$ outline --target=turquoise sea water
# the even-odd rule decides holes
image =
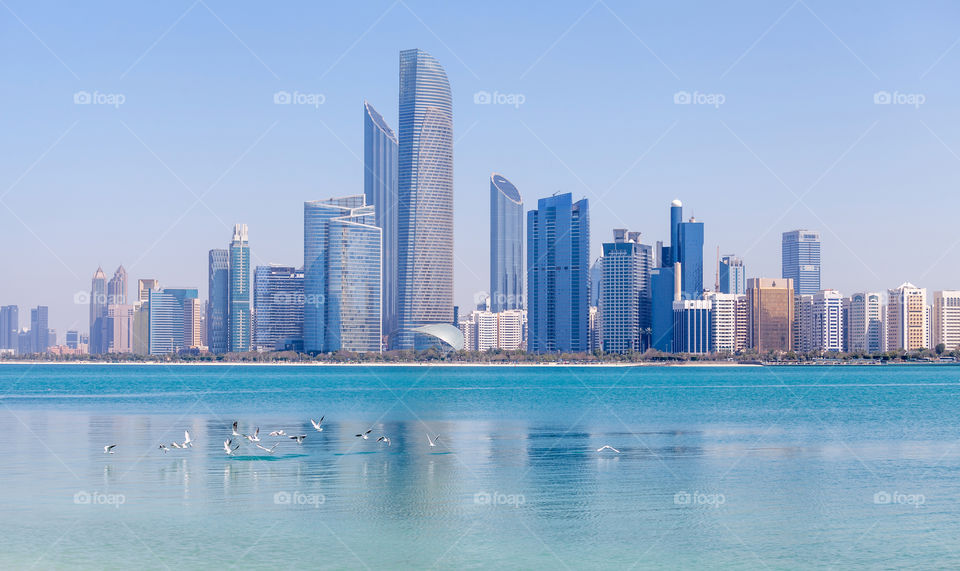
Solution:
[[[185,569],[219,567],[352,569],[557,568],[960,568],[960,366],[663,368],[545,367],[313,367],[1,365],[0,370],[0,510],[5,526],[0,568]],[[235,419],[244,433],[259,425],[262,444],[280,443],[272,457],[248,444],[229,457],[222,450]],[[195,446],[163,454],[156,445],[180,440],[189,429]],[[266,435],[276,429],[308,435],[303,444]],[[325,431],[316,433],[308,420],[323,415]],[[427,433],[442,435],[437,447],[428,446]],[[390,447],[374,442],[383,433],[391,438]],[[114,455],[103,454],[105,444],[117,444]],[[596,453],[604,444],[622,453]],[[353,436],[370,428],[371,440]]]

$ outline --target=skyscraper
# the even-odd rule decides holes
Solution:
[[[99,266],[92,279],[89,304],[90,308],[89,320],[90,336],[89,353],[94,354],[101,354],[107,352],[106,341],[106,321],[108,303],[107,294],[107,281],[103,269]]]
[[[719,292],[727,294],[745,294],[746,290],[746,281],[744,264],[742,259],[734,255],[726,255],[721,258],[719,265]]]
[[[502,175],[493,172],[490,181],[490,287],[491,311],[497,313],[506,310],[523,309],[523,220],[524,216],[522,199],[516,187]]]
[[[747,297],[749,309],[748,345],[761,354],[770,351],[789,351],[793,349],[793,328],[795,304],[793,282],[789,279],[752,278],[747,280]]]
[[[369,103],[364,101],[364,192],[367,204],[375,207],[376,225],[382,229],[382,263],[383,277],[382,300],[382,328],[385,336],[393,334],[397,330],[398,270],[398,250],[399,242],[398,229],[399,213],[398,190],[398,141],[393,131],[382,117]]]
[[[688,300],[698,300],[702,298],[703,290],[703,260],[704,226],[702,222],[697,222],[692,216],[689,221],[680,223],[678,228],[679,246],[677,253],[678,261],[681,265],[681,284],[682,298]],[[671,249],[676,248],[673,243]]]
[[[244,352],[250,350],[251,323],[250,304],[251,299],[250,292],[250,254],[247,224],[235,224],[232,241],[229,246],[229,286],[228,293],[229,303],[228,326],[228,350],[232,352]]]
[[[528,314],[529,324],[528,350],[538,353],[551,352],[584,352],[588,350],[589,222],[588,202],[585,198],[573,204],[571,194],[566,193],[539,200],[537,209],[528,212],[527,225]]]
[[[31,338],[31,350],[35,353],[45,353],[49,346],[49,331],[48,306],[38,306],[31,309],[31,326],[30,330]]]
[[[19,323],[19,308],[15,305],[0,306],[0,349],[12,349],[15,353],[18,347]]]
[[[258,349],[272,350],[303,349],[304,271],[290,266],[269,265],[256,267],[254,277],[254,346]]]
[[[801,229],[782,233],[782,277],[793,280],[798,295],[815,295],[821,288],[821,241],[819,232]]]
[[[159,280],[155,279],[138,279],[138,302],[149,302],[149,290],[156,289],[160,289]]]
[[[227,352],[229,348],[228,334],[230,265],[229,251],[225,249],[211,249],[208,254],[208,300],[206,325],[209,350],[216,355]]]
[[[190,316],[189,311],[185,306],[198,298],[198,292],[196,288],[166,288],[158,290],[148,290],[149,299],[148,303],[149,319],[148,352],[152,355],[173,354],[188,347],[185,333],[191,330],[191,323],[185,318]]]
[[[110,304],[107,309],[106,326],[108,341],[107,353],[132,353],[135,345],[135,322],[136,310],[135,306],[126,304]]]
[[[743,349],[737,345],[737,303],[739,296],[735,294],[712,292],[707,292],[704,297],[711,302],[711,352],[733,354]]]
[[[860,292],[852,295],[850,299],[848,324],[850,329],[848,337],[850,345],[849,350],[853,352],[861,352],[871,354],[883,352],[884,339],[883,334],[883,313],[882,294],[878,292]]]
[[[708,299],[683,299],[685,300],[674,301],[672,306],[674,319],[672,347],[674,352],[697,354],[709,353],[712,349],[713,339],[713,320],[712,302]]]
[[[642,352],[649,347],[650,325],[650,269],[652,254],[652,246],[640,244],[640,232],[629,232],[624,229],[614,229],[614,242],[603,243],[603,257],[600,264],[602,273],[598,311],[600,318],[600,344],[604,352],[617,353]]]
[[[919,288],[910,283],[904,283],[894,289],[888,290],[887,321],[887,350],[894,350],[901,349],[909,351],[913,351],[930,347],[929,331],[929,313],[927,303],[927,293],[925,288]]]
[[[121,305],[126,304],[127,294],[127,273],[121,264],[117,269],[107,285],[107,305]]]
[[[365,205],[364,194],[304,203],[304,350],[310,352],[328,352],[342,350],[362,352],[381,350],[381,229],[375,225],[375,207]]]
[[[409,349],[432,344],[432,339],[413,333],[413,329],[430,324],[442,323],[451,324],[453,317],[453,127],[451,90],[445,71],[436,59],[421,49],[400,51],[398,194],[399,203],[398,222],[398,311],[399,331],[392,342],[397,348]]]

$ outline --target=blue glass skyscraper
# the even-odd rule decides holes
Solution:
[[[523,309],[523,203],[517,188],[502,175],[493,172],[490,181],[490,207],[491,211],[490,232],[490,297],[491,311],[496,312],[514,309]]]
[[[234,228],[233,237],[229,247],[230,264],[229,271],[229,281],[228,350],[232,352],[245,352],[250,350],[251,333],[250,292],[251,281],[250,266],[250,254],[247,224],[236,224]]]
[[[528,349],[533,352],[586,352],[589,347],[588,331],[589,311],[588,305],[589,289],[589,221],[588,202],[585,198],[573,204],[571,194],[566,193],[539,200],[537,209],[529,211],[527,221]]]
[[[796,295],[813,295],[821,291],[821,276],[820,272],[821,248],[820,233],[802,229],[782,233],[782,277],[793,280]]]
[[[161,290],[150,289],[148,294],[149,306],[148,331],[148,352],[152,355],[173,354],[186,347],[185,334],[188,325],[185,321],[185,301],[199,298],[197,288],[165,288]]]
[[[398,269],[398,215],[399,211],[398,196],[398,141],[394,133],[380,114],[368,102],[364,102],[364,192],[367,204],[375,207],[376,225],[382,229],[382,269],[383,276],[382,299],[382,327],[385,335],[390,335],[397,329]]]
[[[366,206],[364,194],[304,203],[304,350],[308,352],[328,352],[342,349],[352,351],[378,351],[381,346],[381,230],[375,226],[375,206]]]
[[[441,323],[450,324],[453,318],[453,126],[451,89],[444,69],[434,57],[419,49],[400,51],[398,166],[398,311],[399,331],[390,342],[397,348],[408,349],[433,345],[433,339],[413,333],[413,329],[430,324]]]
[[[690,221],[680,223],[678,228],[679,246],[671,245],[672,250],[676,250],[677,260],[681,265],[681,291],[683,299],[692,300],[701,299],[703,292],[703,260],[704,226],[702,222],[697,222],[692,217]]]
[[[208,282],[207,331],[207,341],[209,349],[212,353],[220,354],[228,351],[229,282],[229,251],[225,249],[211,249],[208,254]]]
[[[599,301],[601,345],[604,352],[613,353],[641,352],[649,348],[650,324],[650,267],[652,255],[652,246],[641,244],[639,232],[629,232],[625,229],[614,229],[614,242],[603,243],[603,257],[600,264],[602,273]]]
[[[268,265],[256,267],[254,275],[254,345],[257,349],[274,350],[303,350],[303,340],[304,270],[288,266]]]
[[[731,255],[726,255],[721,258],[719,265],[719,289],[720,293],[733,294],[746,294],[746,288],[745,267],[742,259],[737,256]]]

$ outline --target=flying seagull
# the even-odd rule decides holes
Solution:
[[[609,450],[619,454],[620,452],[619,450],[608,445],[605,445],[595,451],[599,453],[604,451],[605,450]]]
[[[354,436],[361,438],[365,440],[368,439],[369,435],[372,431],[372,429],[370,429],[363,433],[357,434]]]
[[[303,440],[306,438],[306,434],[300,434],[302,435],[297,435],[289,436],[290,439],[298,441],[297,442],[297,443],[302,445]]]
[[[173,448],[180,449],[184,447],[179,444],[180,443],[175,442],[171,442],[171,445]]]
[[[267,448],[259,444],[256,444],[256,447],[265,451],[268,453],[272,454],[274,450],[279,443],[279,441],[272,446],[273,447]]]
[[[188,431],[185,431],[184,434],[185,435],[185,439],[181,446],[183,448],[192,447],[192,441],[190,435]]]
[[[385,436],[380,436],[377,440],[377,442],[384,442],[389,446],[391,446],[391,439]]]
[[[232,427],[232,435],[235,436],[240,436],[240,434],[238,431],[238,421],[234,421]]]
[[[310,421],[314,428],[318,431],[323,431],[323,427],[321,425],[324,419],[324,415],[323,417],[322,415],[319,421],[314,421],[312,418]]]
[[[282,430],[276,430],[269,433],[269,436],[273,437],[277,437],[284,436],[286,435],[285,431],[281,429]]]
[[[234,444],[232,439],[224,440],[224,449],[227,455],[231,455],[239,448],[239,444]]]
[[[168,453],[169,452],[169,448],[165,445],[161,443],[158,447],[158,449],[161,449],[164,453]]]
[[[259,436],[259,427],[256,427],[253,436],[244,434],[243,436],[248,440],[252,442],[259,442],[260,440],[258,434]]]
[[[427,436],[428,440],[428,442],[430,447],[434,447],[436,446],[438,441],[439,441],[440,436],[439,434],[432,438],[431,437],[428,432]]]
[[[110,444],[112,445],[108,445],[104,446],[104,453],[114,454],[113,449],[118,445],[114,444]]]

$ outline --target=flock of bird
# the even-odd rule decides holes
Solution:
[[[234,421],[232,425],[232,436],[223,442],[223,448],[226,454],[231,456],[239,450],[244,439],[249,443],[268,454],[273,454],[280,442],[279,440],[268,447],[263,445],[259,436],[260,428],[256,426],[251,435],[239,432],[239,421]],[[158,449],[167,454],[172,449],[184,449],[194,447],[189,431],[185,431],[183,442],[172,442],[168,445],[164,443],[159,444]],[[288,438],[301,445],[306,438],[307,434],[288,434],[282,428],[270,432],[267,436],[278,438]],[[316,432],[321,432],[325,429],[322,425],[325,417],[321,416],[319,420],[309,419]],[[430,447],[436,447],[440,438],[439,434],[432,436],[427,432],[426,437]],[[380,435],[375,442],[391,446],[391,439],[385,435]],[[368,440],[373,430],[372,428],[354,436],[363,440]],[[115,443],[104,446],[104,454],[114,454]]]

